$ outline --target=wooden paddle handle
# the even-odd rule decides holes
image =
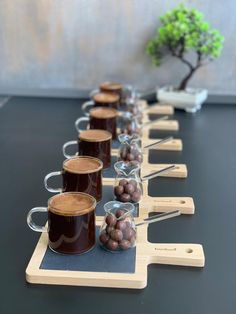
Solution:
[[[193,198],[189,197],[157,197],[143,196],[143,198],[141,202],[140,207],[148,207],[148,211],[149,213],[154,212],[167,212],[175,210],[180,210],[182,215],[183,214],[194,214],[195,210],[195,206],[194,203]]]
[[[175,131],[179,130],[179,124],[177,120],[162,120],[164,121],[159,121],[148,126],[144,127],[144,129],[145,129],[152,130],[150,129],[157,130],[171,130]]]
[[[139,99],[138,102],[139,106],[143,109],[148,111],[145,111],[149,114],[168,114],[172,115],[174,112],[174,107],[170,105],[161,105],[157,104],[150,106],[148,104],[146,100]]]
[[[146,112],[149,114],[164,114],[173,115],[174,113],[174,108],[172,106],[168,105],[161,105],[155,104],[157,105],[153,105],[148,108]]]
[[[164,244],[166,243],[159,244],[149,243],[145,253],[149,258],[148,262],[149,264],[153,263],[162,264],[175,265],[184,266],[203,267],[205,264],[205,258],[203,249],[202,245],[198,244]]]
[[[159,176],[168,177],[173,177],[182,178],[186,178],[188,173],[187,170],[187,166],[184,164],[178,164],[172,163],[177,166],[176,167],[176,168],[167,173],[163,173],[163,174]],[[149,164],[145,164],[141,171],[142,175],[142,177],[154,172],[158,171],[171,165],[172,164],[151,164],[147,163]]]

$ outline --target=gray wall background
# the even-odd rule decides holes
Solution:
[[[168,57],[160,68],[153,67],[149,58],[144,51],[148,39],[154,35],[156,29],[159,24],[158,17],[182,1],[168,0],[45,0],[0,0],[0,93],[28,94],[67,93],[72,95],[77,90],[86,91],[97,86],[101,82],[105,80],[114,80],[133,84],[142,89],[150,88],[156,85],[177,84],[188,70],[177,60]],[[195,87],[207,87],[211,94],[236,95],[236,25],[235,16],[236,4],[235,0],[191,0],[185,1],[189,6],[199,8],[213,27],[220,29],[225,37],[224,49],[221,57],[207,67],[200,69],[190,84]]]

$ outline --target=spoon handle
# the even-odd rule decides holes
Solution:
[[[169,166],[165,168],[152,173],[143,177],[142,176],[142,181],[146,181],[147,180],[152,179],[160,175],[161,174],[165,173],[166,172],[170,172],[168,171],[173,170],[177,167],[174,165],[170,165],[172,166]]]
[[[181,212],[180,210],[176,210],[174,211],[168,212],[156,215],[153,216],[145,219],[141,222],[137,223],[136,226],[140,226],[142,225],[156,222],[171,218],[178,216],[182,213]]]
[[[172,138],[174,137],[170,136],[168,137],[167,137],[151,144],[144,146],[144,149],[150,148],[155,146],[159,146],[159,145],[167,142],[174,139]]]

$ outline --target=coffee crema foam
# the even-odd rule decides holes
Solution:
[[[71,158],[64,161],[63,165],[63,169],[66,171],[78,174],[86,174],[96,172],[102,169],[103,167],[103,162],[98,159],[93,157],[85,156],[79,156],[77,157]]]
[[[116,117],[118,113],[116,109],[110,108],[106,108],[102,107],[100,108],[95,108],[91,110],[90,111],[90,116],[94,118],[103,119],[115,118]]]
[[[105,82],[101,84],[100,87],[101,90],[108,90],[115,91],[120,90],[122,89],[122,85],[118,83],[112,82]]]
[[[109,140],[112,138],[112,134],[109,132],[104,130],[96,129],[90,129],[88,130],[82,131],[79,135],[79,139],[84,141],[95,142],[100,142]]]
[[[107,93],[98,93],[93,96],[93,100],[96,102],[101,103],[114,103],[119,101],[119,96],[115,94]]]
[[[78,192],[65,192],[67,193],[62,193],[55,196],[49,199],[49,206],[48,204],[49,211],[55,214],[63,216],[79,216],[87,214],[92,211],[95,210],[96,204],[96,200],[91,196],[87,194]]]

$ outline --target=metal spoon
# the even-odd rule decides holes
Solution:
[[[170,165],[172,166],[169,166],[165,168],[152,173],[141,178],[143,179],[140,180],[144,181],[154,178],[166,172],[168,172],[177,168],[175,165]]]
[[[151,144],[144,146],[143,149],[149,149],[153,147],[158,146],[169,141],[173,140],[173,138],[174,137],[171,136],[167,137]]]
[[[153,217],[149,217],[140,222],[135,224],[136,227],[139,226],[156,222],[171,218],[181,215],[181,211],[179,210],[175,210],[173,211],[164,213],[152,216]]]

